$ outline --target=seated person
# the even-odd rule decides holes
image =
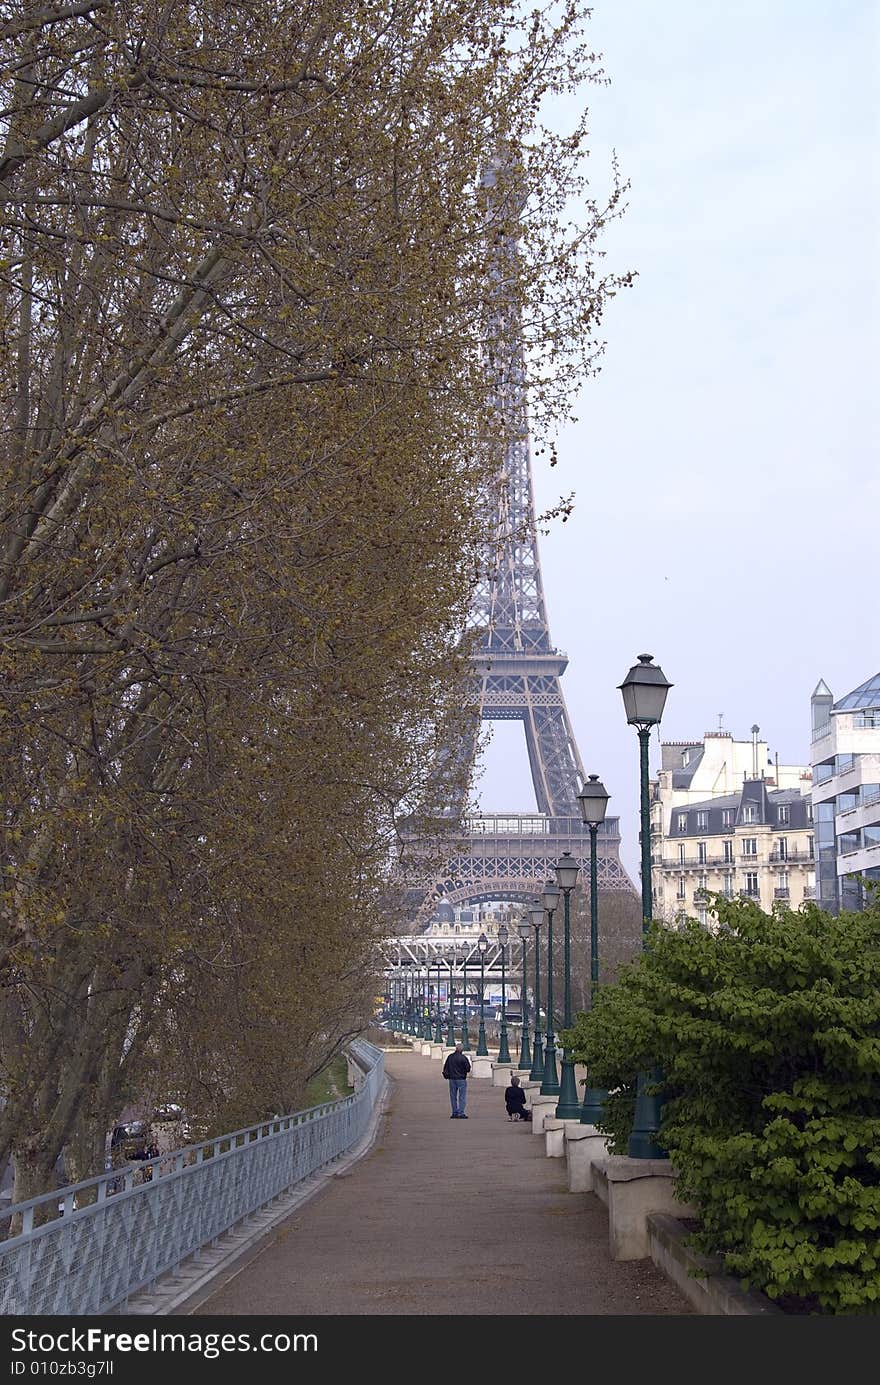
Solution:
[[[511,1079],[511,1085],[505,1089],[505,1103],[509,1119],[524,1119],[526,1110],[526,1093],[520,1085],[520,1078],[514,1074]]]

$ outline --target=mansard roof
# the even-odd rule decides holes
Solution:
[[[692,803],[673,807],[667,835],[676,837],[707,836],[731,832],[736,825],[765,825],[786,830],[805,830],[811,825],[807,813],[811,795],[799,793],[797,789],[772,790],[767,787],[766,780],[744,780],[741,792]],[[758,813],[753,822],[746,822],[743,810],[746,804],[757,807]],[[789,807],[788,821],[783,824],[779,822],[779,806]],[[735,810],[734,823],[721,821],[723,810]],[[705,825],[697,827],[697,813],[705,814]],[[683,830],[679,830],[679,820],[683,816],[686,824]]]

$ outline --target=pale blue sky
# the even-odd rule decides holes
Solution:
[[[552,637],[572,660],[562,684],[587,772],[600,773],[622,822],[622,860],[637,881],[638,785],[637,737],[625,721],[618,686],[639,652],[651,652],[672,683],[662,727],[663,740],[686,739],[723,725],[741,739],[755,721],[781,763],[809,761],[809,696],[820,676],[839,697],[880,669],[880,487],[877,368],[880,357],[880,176],[878,172],[880,5],[866,0],[596,0],[589,32],[612,84],[583,92],[592,114],[588,169],[596,198],[608,184],[612,148],[630,185],[627,214],[605,234],[606,269],[639,271],[635,286],[612,302],[602,325],[607,347],[600,376],[584,385],[576,410],[580,420],[560,434],[558,466],[534,461],[538,508],[574,489],[576,513],[539,542]],[[479,790],[484,810],[534,808],[521,726],[496,723]]]

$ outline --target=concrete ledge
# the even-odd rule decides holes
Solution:
[[[513,1063],[504,1063],[492,1062],[492,1080],[493,1086],[505,1088],[510,1084],[510,1076],[514,1069]]]
[[[563,1157],[565,1150],[564,1141],[565,1121],[554,1116],[544,1117],[543,1130],[546,1140],[545,1152],[548,1157]]]
[[[531,1093],[531,1100],[527,1099],[527,1105],[532,1112],[532,1133],[536,1135],[544,1135],[544,1119],[555,1119],[555,1113],[558,1102],[558,1095],[541,1095],[539,1091]]]
[[[593,1178],[593,1163],[607,1156],[607,1137],[599,1132],[594,1125],[577,1123],[567,1126],[564,1136],[568,1184],[569,1192],[595,1192]]]
[[[569,1129],[580,1128],[579,1122],[572,1119],[553,1116],[544,1118],[544,1130],[546,1137],[546,1156],[551,1157],[566,1157],[566,1140]]]
[[[701,1315],[786,1315],[763,1293],[743,1290],[734,1277],[724,1274],[719,1257],[706,1257],[686,1247],[687,1230],[680,1220],[666,1213],[649,1213],[647,1219],[650,1257],[667,1278],[671,1280]]]
[[[593,1189],[609,1209],[609,1248],[613,1260],[647,1259],[650,1255],[647,1219],[649,1213],[666,1213],[679,1218],[696,1216],[696,1209],[678,1199],[674,1191],[675,1170],[668,1160],[637,1159],[626,1156],[611,1155],[595,1161],[592,1166]]]
[[[472,1070],[471,1077],[478,1079],[491,1080],[493,1063],[491,1057],[484,1055],[475,1055],[472,1060]]]

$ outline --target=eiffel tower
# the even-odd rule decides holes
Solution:
[[[453,769],[475,765],[480,722],[496,720],[522,721],[538,812],[467,815],[445,874],[418,902],[413,919],[416,931],[430,921],[440,900],[452,905],[498,901],[531,902],[540,891],[561,853],[568,850],[586,872],[589,868],[590,840],[576,798],[586,778],[561,687],[568,657],[552,644],[540,568],[533,491],[524,346],[520,314],[505,286],[512,281],[518,252],[516,236],[496,231],[489,364],[494,376],[494,402],[505,436],[502,461],[486,507],[492,539],[484,556],[468,624],[477,639],[473,660],[477,713],[470,736],[446,748],[439,758],[432,798],[438,799],[437,784],[454,778]],[[607,817],[597,836],[599,889],[637,892],[619,860],[619,818]],[[517,198],[515,164],[499,155],[482,176],[489,221],[499,211],[498,223],[510,225],[511,198]],[[458,817],[462,805],[448,802],[449,816]]]

